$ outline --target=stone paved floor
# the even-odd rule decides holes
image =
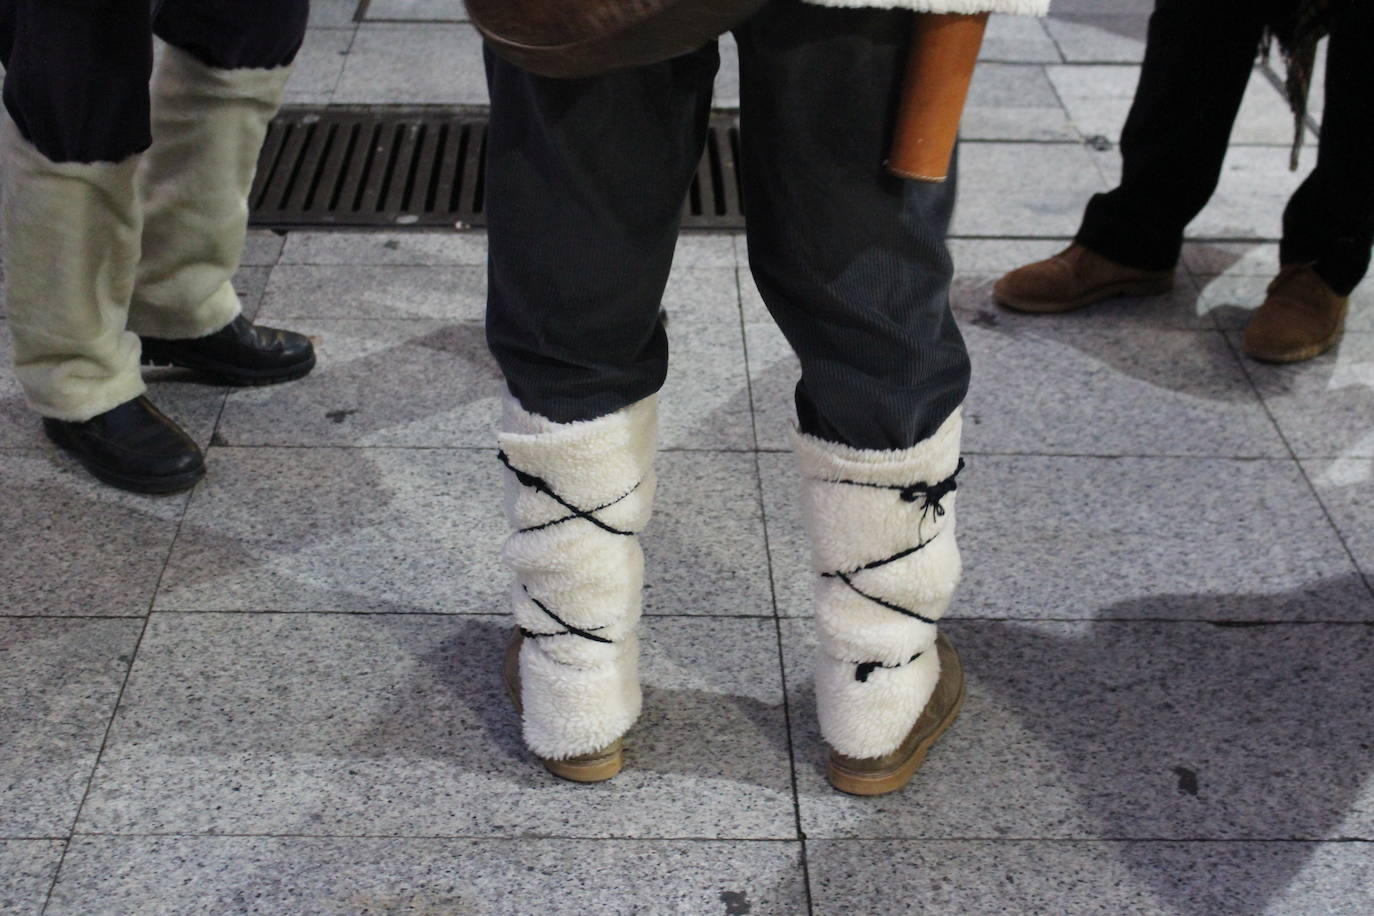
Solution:
[[[480,234],[254,234],[239,281],[252,314],[317,336],[322,364],[311,378],[287,387],[226,393],[171,372],[156,374],[151,393],[208,447],[211,474],[191,495],[149,500],[102,489],[44,443],[9,374],[0,375],[0,522],[6,537],[0,605],[0,913],[521,913],[1362,914],[1374,911],[1374,527],[1374,292],[1365,285],[1339,351],[1295,368],[1266,368],[1238,356],[1237,333],[1273,269],[1280,207],[1298,179],[1285,170],[1288,117],[1272,84],[1256,75],[1217,199],[1195,225],[1177,293],[1060,318],[1015,317],[991,305],[987,285],[1002,271],[1064,244],[1089,193],[1109,186],[1119,158],[1084,139],[1115,140],[1131,94],[1144,25],[1142,0],[1059,0],[1055,19],[995,21],[966,124],[955,299],[976,364],[960,510],[968,574],[949,628],[972,676],[965,714],[907,792],[871,801],[827,790],[812,708],[808,577],[786,436],[795,363],[764,313],[733,235],[684,236],[668,295],[676,357],[666,392],[660,509],[647,537],[646,707],[624,775],[599,788],[558,783],[529,761],[498,685],[501,524],[490,436],[500,384],[481,335],[484,241]],[[316,0],[316,22],[291,91],[296,103],[482,103],[477,44],[448,0],[375,0],[359,25],[353,0]]]

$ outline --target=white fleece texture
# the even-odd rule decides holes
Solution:
[[[812,546],[814,568],[819,573],[844,572],[861,592],[937,621],[947,611],[962,570],[955,535],[956,492],[949,492],[938,502],[945,512],[938,514],[920,494],[908,503],[894,487],[939,483],[955,473],[959,459],[961,416],[957,410],[932,437],[906,450],[857,450],[798,433],[793,438],[803,474],[803,512]],[[935,649],[936,626],[893,610],[861,595],[839,578],[819,576],[814,594],[820,653],[817,672],[817,699],[823,734],[834,749],[854,757],[881,756],[896,748],[927,702],[939,673]],[[894,667],[874,669],[863,683],[856,679],[856,665],[871,662]],[[898,560],[870,569],[863,567],[924,543],[925,547]]]
[[[881,757],[900,746],[934,692],[940,671],[938,653],[933,646],[917,660],[896,669],[875,669],[863,683],[855,679],[853,665],[820,653],[817,658],[816,685],[820,729],[828,744],[840,753],[857,758]]]
[[[212,69],[184,50],[167,46],[151,84],[152,146],[144,155],[138,178],[144,213],[143,256],[138,268],[129,321],[131,330],[146,336],[174,339],[198,338],[222,328],[240,314],[241,307],[231,281],[241,258],[248,221],[248,200],[259,154],[270,121],[279,108],[290,68],[252,69]]]
[[[23,137],[8,114],[0,115],[0,130],[4,183],[2,225],[6,283],[6,312],[13,338],[16,373],[31,406],[42,415],[69,421],[84,421],[141,395],[146,390],[139,371],[140,344],[136,336],[126,331],[130,297],[139,254],[141,222],[136,193],[137,155],[116,163],[54,163]]]
[[[1049,12],[1050,0],[803,0],[813,5],[847,8],[858,7],[889,9],[908,9],[916,12],[966,14],[986,12],[1005,14],[1044,16]]]
[[[583,517],[549,525],[574,513],[551,497],[519,482],[514,473],[506,472],[506,513],[516,532],[507,539],[502,559],[515,574],[510,603],[518,625],[533,633],[557,633],[563,629],[534,603],[542,603],[567,623],[612,641],[604,644],[573,634],[525,640],[521,652],[521,687],[526,744],[543,758],[562,759],[601,749],[630,728],[640,711],[635,628],[642,610],[643,554],[637,537],[612,534]],[[593,515],[604,524],[623,531],[640,531],[649,520],[655,488],[656,402],[652,397],[608,416],[585,422],[560,424],[526,412],[510,397],[506,399],[499,445],[515,468],[543,479],[565,502],[587,511],[608,505]],[[548,524],[538,532],[519,530]]]

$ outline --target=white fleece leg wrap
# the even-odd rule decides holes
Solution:
[[[237,317],[242,309],[231,282],[241,258],[248,220],[248,197],[268,124],[279,108],[290,68],[254,69],[213,69],[183,50],[168,45],[152,82],[152,143],[138,175],[144,210],[143,258],[139,265],[129,327],[141,335],[169,339],[195,338],[215,332]]]
[[[41,414],[61,420],[84,421],[143,394],[145,388],[139,372],[139,339],[126,331],[130,297],[139,253],[141,222],[136,193],[137,155],[116,163],[54,163],[22,136],[8,114],[0,114],[0,143],[4,164],[3,211],[0,215],[6,271],[6,311],[13,336],[16,373],[31,406]]]
[[[832,748],[851,757],[878,757],[897,749],[929,699],[939,675],[935,622],[946,612],[960,576],[960,559],[955,539],[954,480],[959,468],[960,416],[957,410],[932,437],[908,449],[891,451],[854,449],[798,433],[793,438],[803,474],[803,508],[818,574],[815,605],[820,647],[815,681],[821,731]]]
[[[529,413],[507,397],[499,440],[506,467],[506,514],[516,531],[506,542],[502,558],[516,575],[511,601],[515,619],[526,635],[519,662],[526,745],[541,758],[563,759],[601,749],[623,735],[639,716],[641,698],[637,669],[638,649],[635,628],[640,615],[644,560],[636,534],[648,522],[655,488],[656,402],[652,397],[606,417],[563,425]]]

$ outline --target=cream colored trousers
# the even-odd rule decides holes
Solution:
[[[242,308],[232,285],[246,236],[249,192],[268,123],[278,110],[290,68],[224,70],[208,67],[186,52],[169,46],[164,51],[151,85],[152,147],[117,163],[54,163],[26,140],[6,114],[0,127],[4,188],[0,217],[6,278],[6,313],[13,338],[15,371],[33,409],[45,416],[72,421],[86,420],[143,394],[139,335],[173,339],[195,338],[215,332],[237,318]]]

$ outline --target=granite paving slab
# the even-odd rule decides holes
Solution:
[[[422,22],[467,22],[466,8],[460,0],[371,0],[367,6],[363,22],[381,21]]]
[[[281,317],[278,322],[313,338],[319,363],[310,376],[287,385],[234,391],[226,402],[214,441],[219,445],[329,446],[486,447],[491,443],[505,386],[488,348],[481,320],[306,319]],[[264,320],[278,321],[276,315],[264,315]]]
[[[960,125],[960,136],[967,140],[1006,140],[1077,141],[1080,136],[1061,104],[1042,66],[985,62],[976,69],[968,100]]]
[[[1370,585],[1374,590],[1374,527],[1369,523],[1374,517],[1374,460],[1366,459],[1309,460],[1301,464],[1346,545]]]
[[[1078,230],[1082,209],[1091,194],[1108,188],[1094,164],[1095,155],[1079,144],[1030,144],[987,142],[968,142],[960,145],[958,202],[951,229],[954,235],[991,236],[1072,236]]]
[[[654,515],[642,541],[646,560],[644,610],[646,614],[745,616],[773,616],[773,607],[760,497],[754,456],[747,453],[663,452],[656,461],[658,479]]]
[[[1172,618],[1257,621],[1345,620],[1374,622],[1374,601],[1294,461],[1274,460],[1001,457],[972,455],[959,492],[960,542],[967,567],[954,611],[958,616],[1026,618]],[[1160,596],[1187,595],[1186,601],[1161,600]]]
[[[486,305],[486,268],[481,266],[445,267],[362,264],[301,265],[279,264],[272,272],[262,307],[263,319],[311,318],[340,319],[374,318],[385,319],[447,319],[470,322],[483,321]]]
[[[304,43],[298,53],[289,78],[283,100],[285,105],[329,105],[333,100],[334,92],[340,80],[354,40],[355,30],[350,28],[307,28]]]
[[[413,231],[303,231],[290,233],[280,257],[282,265],[372,265],[442,267],[484,267],[487,262],[487,235],[485,230],[455,231],[412,230]],[[674,270],[685,268],[727,268],[736,266],[735,243],[742,233],[685,231],[680,234],[675,251]]]
[[[1056,11],[1058,15],[1046,20],[1045,27],[1068,63],[1138,63],[1143,59],[1149,16],[1136,13],[1065,13]]]
[[[1119,142],[1139,81],[1140,67],[1113,65],[1071,65],[1045,67],[1048,78],[1076,128],[1087,136],[1102,136],[1115,145]],[[1231,144],[1266,144],[1287,147],[1293,140],[1293,118],[1283,97],[1262,73],[1256,72],[1249,81],[1230,136]]]
[[[195,496],[162,579],[156,607],[166,610],[488,613],[503,608],[509,576],[499,562],[499,549],[509,531],[502,514],[503,483],[493,450],[216,449],[212,453],[217,473]],[[752,616],[773,614],[754,457],[741,453],[665,452],[658,457],[659,490],[654,518],[645,533],[646,569],[645,611],[650,614]]]
[[[1366,458],[1374,456],[1374,332],[1348,332],[1335,349],[1311,361],[1286,365],[1273,365],[1245,359],[1245,368],[1294,454],[1300,458]],[[1232,341],[1239,351],[1239,334],[1233,334]]]
[[[245,266],[239,268],[233,280],[233,285],[240,299],[243,314],[251,320],[255,320],[262,304],[263,296],[273,269],[269,266]]]
[[[48,914],[184,913],[252,911],[259,914],[349,916],[356,914],[581,914],[593,912],[794,914],[806,911],[806,891],[798,842],[595,841],[568,839],[476,840],[397,840],[316,838],[183,837],[79,837],[68,855]]]
[[[1230,239],[1277,239],[1282,237],[1283,208],[1316,164],[1316,144],[1308,143],[1301,152],[1297,170],[1290,170],[1288,146],[1270,147],[1232,146],[1221,169],[1221,180],[1210,202],[1189,226],[1189,235],[1195,238]]]
[[[292,445],[485,447],[492,442],[506,385],[488,349],[481,320],[343,320],[280,317],[280,322],[314,338],[321,363],[309,377],[287,386],[233,392],[225,405],[215,442],[236,445]],[[671,356],[668,378],[661,396],[661,448],[736,449],[753,447],[743,341],[739,326],[733,270],[714,271],[719,282],[707,289],[685,288],[678,295],[671,284],[663,303],[669,314]],[[285,298],[272,298],[263,317],[277,321],[276,311]],[[436,289],[433,310],[439,311],[448,291]],[[381,310],[392,299],[383,291],[375,308]],[[297,301],[290,308],[317,308]]]
[[[143,625],[141,620],[67,620],[0,617],[0,721],[4,728],[4,741],[0,743],[0,836],[18,838],[54,838],[67,836],[75,819]]]
[[[483,266],[487,262],[486,232],[424,231],[387,231],[294,231],[288,234],[280,259],[281,265],[382,265],[412,267],[434,267]]]
[[[969,679],[964,711],[906,790],[881,798],[853,798],[834,792],[824,780],[810,669],[814,649],[810,621],[783,621],[790,712],[797,758],[802,830],[811,838],[1010,839],[1308,840],[1374,839],[1374,794],[1368,740],[1374,716],[1366,697],[1374,682],[1374,630],[1364,624],[1278,624],[1236,627],[1184,622],[1065,622],[953,621],[944,626],[963,656]],[[1196,594],[1160,594],[1139,604],[1144,609],[1199,603]]]
[[[607,785],[590,786],[565,783],[545,772],[525,751],[497,669],[509,629],[506,618],[373,615],[156,615],[151,621],[79,824],[81,833],[233,833],[356,836],[793,839],[796,830],[775,625],[771,619],[648,618],[642,629],[645,714],[630,735],[626,770]]]
[[[980,53],[980,60],[987,62],[1028,63],[1060,63],[1063,58],[1053,40],[1046,31],[1042,20],[1035,17],[1009,16],[993,16],[989,20]]]
[[[1042,326],[1000,321],[990,328],[970,321],[962,326],[975,370],[965,409],[965,448],[972,452],[1102,455],[1169,455],[1247,457],[1280,457],[1288,452],[1253,391],[1246,385],[1238,358],[1220,333],[1157,328],[1145,330],[1061,323]]]
[[[791,431],[795,425],[796,415],[794,391],[800,376],[800,364],[782,333],[771,320],[748,322],[745,327],[746,348],[748,353],[750,378],[750,394],[758,448],[773,451],[791,449]]]
[[[720,58],[720,64],[716,74],[713,90],[712,107],[716,109],[740,109],[740,74],[738,48],[735,36],[728,32],[718,38],[718,50]]]
[[[1153,8],[1153,0],[1055,0],[1049,16],[1056,19],[1086,14],[1148,16]]]
[[[279,258],[286,243],[286,234],[268,230],[250,229],[246,235],[244,248],[240,260],[241,267],[269,267],[275,264]]]
[[[1278,243],[1255,240],[1234,242],[1189,240],[1184,243],[1181,263],[1203,283],[1219,275],[1236,276],[1263,276],[1272,278],[1279,269]]]
[[[313,28],[336,28],[351,27],[354,23],[354,18],[359,6],[359,0],[311,0],[310,7],[309,25]]]
[[[1191,281],[1184,275],[1175,294],[1155,301],[1123,300],[1070,316],[1018,316],[990,304],[987,292],[975,292],[980,282],[966,276],[957,281],[953,296],[975,368],[967,407],[966,448],[975,451],[1086,454],[1202,454],[1257,457],[1286,455],[1287,450],[1244,377],[1234,354],[1219,334],[1168,329],[1173,325],[1207,323],[1206,317],[1193,314]],[[798,363],[780,332],[764,314],[761,301],[741,273],[755,420],[761,449],[788,449],[794,414],[792,393],[799,375]],[[1139,346],[1140,333],[1149,334],[1150,347]]]
[[[142,616],[148,611],[188,498],[186,494],[158,497],[123,492],[99,483],[73,460],[52,448],[0,450],[0,529],[5,532],[7,564],[0,580],[0,613],[20,615],[122,617]]]
[[[1025,264],[1047,258],[1065,249],[1071,242],[1070,236],[1055,238],[1021,238],[1013,239],[991,238],[969,238],[954,236],[947,241],[957,277],[964,275],[991,274],[1000,275]]]
[[[750,411],[749,380],[739,308],[739,296],[735,269],[722,268],[675,270],[661,303],[667,314],[670,359],[667,379],[659,397],[660,447],[675,449],[749,449],[754,447],[754,430]]]
[[[480,35],[467,24],[365,24],[359,28],[333,96],[334,104],[401,104],[488,105]]]
[[[1287,146],[1231,146],[1225,159],[1218,187],[1201,213],[1187,228],[1188,237],[1196,239],[1235,241],[1240,240],[1278,240],[1281,236],[1283,210],[1291,196],[1315,165],[1315,147],[1311,143],[1303,149],[1297,171],[1288,170],[1289,152]],[[1118,185],[1121,177],[1121,159],[1117,151],[1094,155],[1094,160],[1109,188]],[[1078,206],[1087,204],[1085,197]]]
[[[817,578],[812,566],[810,541],[804,524],[800,501],[802,479],[795,455],[789,451],[759,453],[757,458],[761,483],[769,559],[777,612],[781,616],[812,616],[814,588]]]
[[[1308,912],[1356,916],[1374,909],[1374,857],[1367,843],[1241,842],[1048,842],[889,840],[855,841],[822,840],[808,844],[808,861],[816,913],[881,912],[892,908],[894,901],[913,901],[923,913],[962,916],[1051,912],[1073,916],[1146,913],[1162,916],[1277,916]]]
[[[950,614],[959,618],[1122,618],[1298,621],[1374,621],[1374,600],[1295,463],[1289,460],[1156,459],[970,455],[959,485],[958,517],[964,576]],[[760,455],[769,548],[780,615],[810,616],[814,579],[797,497],[802,481],[790,454]],[[1276,538],[1271,525],[1256,523],[1257,518],[1288,518],[1301,537]],[[1174,603],[1156,600],[1156,595],[1186,594],[1190,600]],[[1080,509],[1069,511],[1063,497],[1071,492]]]
[[[500,503],[500,469],[492,451],[426,449],[216,448],[210,450],[211,474],[195,494],[164,572],[156,601],[157,610],[308,611],[466,614],[491,612],[503,598],[507,583],[497,555],[506,530]]]
[[[10,916],[39,916],[42,912],[66,843],[56,840],[0,840],[0,912]]]

